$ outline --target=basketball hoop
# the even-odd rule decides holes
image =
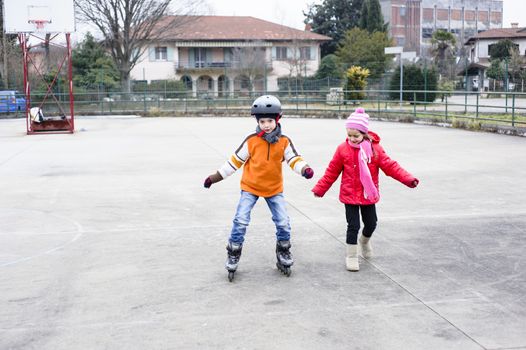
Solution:
[[[39,31],[45,28],[46,25],[52,21],[48,20],[28,20],[28,23],[34,24],[35,27],[37,31]]]

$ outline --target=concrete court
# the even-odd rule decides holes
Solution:
[[[371,129],[378,132],[389,155],[422,180],[419,189],[410,189],[382,174],[378,227],[373,240],[375,258],[361,262],[360,273],[347,272],[344,265],[345,218],[343,206],[338,200],[338,181],[322,200],[309,193],[345,135],[341,120],[283,118],[282,127],[315,170],[314,179],[307,180],[284,168],[286,193],[293,230],[293,253],[296,261],[290,279],[275,270],[274,228],[264,201],[260,200],[252,214],[240,266],[234,282],[229,284],[223,265],[226,255],[225,246],[239,195],[240,172],[207,190],[201,186],[205,177],[217,169],[256,125],[252,117],[240,118],[77,118],[75,135],[25,135],[24,120],[0,120],[0,349],[460,349],[526,349],[526,282],[524,253],[526,248],[526,140],[522,138],[429,126],[371,121]]]

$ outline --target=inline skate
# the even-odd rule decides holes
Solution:
[[[234,279],[234,275],[237,269],[242,250],[242,243],[229,242],[226,248],[227,252],[227,260],[225,264],[225,268],[227,269],[228,273],[228,278],[231,283]]]
[[[276,256],[277,260],[276,265],[278,270],[288,277],[291,275],[291,267],[293,264],[293,260],[292,255],[290,252],[290,248],[291,246],[290,241],[276,241]]]

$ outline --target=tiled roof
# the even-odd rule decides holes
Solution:
[[[166,30],[162,36],[168,40],[187,41],[245,40],[280,41],[300,40],[315,41],[327,41],[332,40],[330,37],[307,31],[298,30],[293,28],[252,17],[244,16],[168,16],[159,21],[158,28],[166,28],[168,23],[173,20],[179,20],[181,24],[172,29]]]
[[[494,39],[507,39],[526,38],[526,28],[503,28],[491,29],[481,32],[474,36],[469,38],[466,44],[468,44],[476,41],[485,39],[489,40]]]

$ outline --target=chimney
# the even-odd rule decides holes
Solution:
[[[312,31],[312,27],[311,24],[307,23],[305,24],[305,28],[304,30],[309,32]]]
[[[512,22],[511,25],[512,28],[517,29],[518,27],[518,22]]]

